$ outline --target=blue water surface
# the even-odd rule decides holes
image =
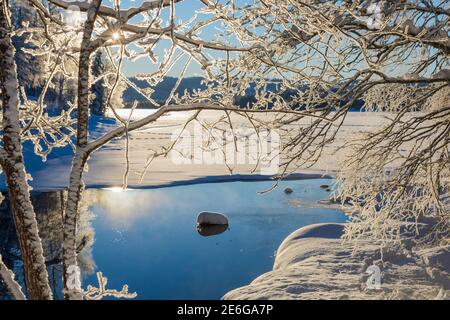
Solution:
[[[247,284],[260,275],[272,269],[275,251],[285,237],[300,227],[316,223],[345,221],[345,215],[339,210],[310,207],[328,196],[328,192],[320,188],[320,184],[331,184],[329,179],[282,181],[277,188],[269,193],[257,194],[273,186],[272,181],[211,183],[155,189],[130,190],[110,189],[88,189],[90,208],[96,216],[92,223],[95,231],[93,254],[97,270],[108,276],[108,288],[121,288],[126,282],[132,292],[136,291],[139,299],[219,299],[228,291]],[[202,211],[214,211],[226,214],[230,221],[229,230],[217,235],[208,237],[200,236],[196,229],[196,215]],[[83,279],[83,286],[97,283],[95,273]],[[287,196],[282,190],[288,186],[295,191]],[[292,199],[298,204],[292,206]]]

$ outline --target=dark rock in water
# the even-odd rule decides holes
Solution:
[[[325,189],[329,189],[329,185],[324,184],[320,186],[320,188]]]
[[[293,189],[292,189],[288,187],[284,189],[284,193],[286,194],[290,194],[293,193]]]
[[[198,214],[197,219],[197,225],[203,225],[201,226],[208,225],[224,225],[228,226],[229,222],[228,223],[228,218],[224,215],[220,213],[212,212],[202,212]]]
[[[205,237],[212,236],[220,234],[224,232],[228,229],[228,226],[226,225],[200,225],[198,226],[197,227],[197,231],[200,235]]]

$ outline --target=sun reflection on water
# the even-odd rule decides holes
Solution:
[[[168,202],[168,198],[162,191],[155,190],[124,189],[121,187],[110,187],[101,189],[88,189],[85,195],[88,204],[94,211],[101,210],[101,214],[105,216],[108,223],[112,226],[130,227],[136,220],[145,215],[149,215],[158,210]]]

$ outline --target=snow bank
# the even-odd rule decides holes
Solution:
[[[378,246],[371,243],[361,243],[357,251],[353,252],[354,247],[349,244],[343,243],[340,237],[343,231],[343,225],[337,224],[318,224],[304,227],[296,231],[287,237],[279,247],[274,264],[273,270],[260,276],[248,285],[234,290],[225,295],[224,299],[330,299],[423,299],[450,298],[450,292],[447,283],[449,279],[448,268],[445,264],[449,258],[450,247],[411,254],[398,247],[386,249],[381,252]],[[367,268],[375,263],[381,270],[381,290],[374,290],[368,289],[366,283],[369,276],[366,272]],[[383,252],[383,260],[380,259]]]

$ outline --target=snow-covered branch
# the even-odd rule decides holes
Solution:
[[[90,153],[101,147],[115,138],[123,136],[127,130],[131,132],[158,120],[163,116],[171,112],[194,111],[212,110],[234,112],[243,114],[247,113],[274,114],[295,115],[299,117],[305,117],[318,118],[328,122],[331,120],[316,114],[307,112],[288,110],[268,110],[246,109],[242,109],[235,107],[229,107],[217,104],[209,103],[196,103],[198,104],[178,105],[170,105],[161,107],[155,112],[141,119],[131,122],[126,126],[121,126],[108,132],[102,136],[87,144],[86,148],[84,150],[85,152]]]
[[[0,254],[0,281],[3,281],[12,297],[16,300],[26,300],[26,298],[23,292],[21,287],[14,278],[14,273],[10,270],[7,267],[3,262]]]
[[[128,293],[128,286],[124,285],[120,291],[113,289],[108,289],[106,288],[108,280],[101,272],[97,272],[98,288],[93,286],[89,285],[87,289],[83,294],[83,299],[88,300],[100,300],[106,297],[123,298],[131,299],[136,297],[138,295],[135,293]]]
[[[16,210],[22,210],[27,223],[34,220],[20,147],[22,137],[33,142],[43,157],[55,147],[70,144],[75,149],[65,210],[63,252],[64,277],[69,266],[76,266],[77,213],[84,186],[83,177],[89,156],[110,141],[158,120],[169,112],[196,111],[192,122],[202,110],[222,111],[225,116],[207,129],[223,123],[233,129],[231,113],[247,117],[257,131],[258,125],[279,129],[286,139],[281,177],[294,170],[308,168],[318,160],[327,146],[335,140],[350,110],[357,108],[391,112],[395,115],[387,127],[368,136],[354,147],[348,163],[353,172],[341,172],[340,199],[353,199],[356,214],[347,237],[374,235],[384,239],[401,238],[399,230],[411,230],[411,219],[420,220],[427,214],[440,221],[436,230],[439,241],[448,229],[442,197],[448,194],[449,115],[448,111],[449,59],[449,9],[447,3],[425,6],[423,1],[392,1],[373,6],[371,1],[328,1],[254,0],[251,4],[200,0],[200,9],[184,22],[177,21],[176,11],[180,1],[144,1],[137,7],[122,9],[117,5],[107,5],[100,0],[80,1],[49,0],[56,8],[52,11],[39,0],[28,0],[39,15],[35,26],[25,25],[14,32],[32,47],[23,50],[30,55],[47,57],[41,97],[29,102],[23,93],[20,109],[17,82],[12,67],[14,54],[9,48],[8,16],[3,14],[0,43],[2,87],[4,152],[0,156],[10,187],[18,196]],[[101,82],[109,92],[106,105],[122,125],[98,137],[88,136],[92,85]],[[115,110],[121,106],[110,101],[120,81],[131,87],[157,110],[153,114],[134,121],[121,118]],[[74,81],[77,90],[66,113],[53,117],[46,115],[45,96],[58,79]],[[130,63],[141,58],[148,59],[149,71],[136,76],[146,84],[140,88],[125,75],[122,69],[125,60]],[[201,90],[179,93],[180,83],[191,66],[199,68],[203,78]],[[156,101],[154,88],[178,69],[178,78],[164,101]],[[107,54],[112,70],[94,75],[91,69],[94,55],[101,51]],[[71,6],[77,6],[84,17],[82,23],[68,23],[61,16],[70,12]],[[29,267],[42,264],[39,248],[29,253]],[[32,229],[21,230],[34,244],[38,242],[37,227],[31,222]],[[106,291],[105,279],[99,275],[100,288],[91,290],[93,297],[102,297]],[[45,271],[34,273],[36,287],[45,288]],[[65,289],[66,299],[82,299],[82,291]],[[376,216],[383,216],[389,223],[384,226],[377,224]],[[268,115],[257,124],[252,114]],[[409,118],[410,111],[421,111],[423,115]],[[394,161],[400,162],[399,168],[386,170]],[[297,125],[308,118],[308,125]],[[164,157],[166,151],[153,154]],[[15,183],[13,177],[22,179]]]
[[[138,7],[134,7],[124,10],[120,10],[118,11],[113,8],[105,6],[100,6],[98,13],[104,16],[118,19],[121,21],[127,21],[139,14],[148,11],[168,6],[171,4],[171,0],[155,0],[151,1],[145,1]],[[49,0],[49,2],[59,7],[64,9],[68,9],[72,6],[76,6],[83,12],[87,12],[90,7],[90,3],[83,1],[75,1],[53,0]],[[181,2],[185,0],[174,0],[174,4],[175,3]]]

